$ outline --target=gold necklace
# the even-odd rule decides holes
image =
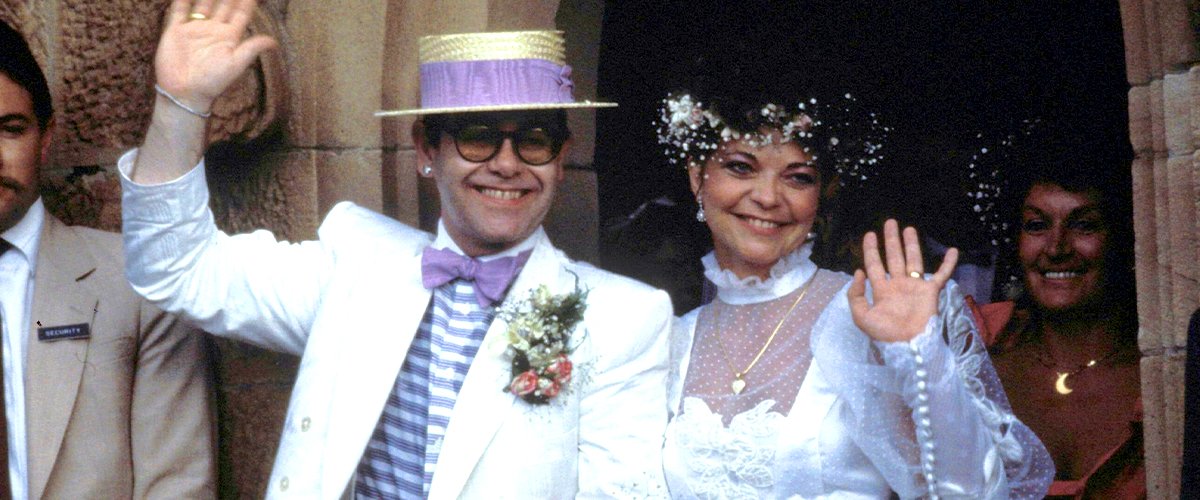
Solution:
[[[718,320],[719,316],[719,310],[714,303],[713,312],[713,321],[717,339],[727,366],[733,374],[733,380],[731,384],[731,388],[734,395],[738,395],[745,389],[746,383],[744,377],[754,367],[764,354],[791,313],[804,297],[815,279],[816,272],[805,284],[793,303],[781,318],[766,341],[745,369],[736,371],[729,359],[727,350],[724,345]]]
[[[1075,391],[1066,384],[1068,378],[1078,374],[1090,368],[1106,362],[1120,352],[1120,348],[1116,347],[1110,352],[1101,358],[1091,359],[1087,363],[1082,363],[1065,371],[1061,371],[1060,366],[1050,353],[1044,349],[1037,352],[1036,358],[1042,365],[1055,371],[1056,375],[1055,386],[1056,392],[1060,395],[1067,395]]]

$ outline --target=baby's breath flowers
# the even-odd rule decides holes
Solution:
[[[506,304],[498,313],[499,317],[508,323],[505,333],[507,344],[505,353],[511,360],[511,377],[505,389],[528,403],[542,405],[548,403],[566,389],[573,376],[574,366],[570,356],[576,345],[571,343],[571,333],[582,320],[587,307],[586,302],[588,290],[580,288],[576,276],[576,285],[572,293],[554,296],[544,284],[530,291],[527,299]]]

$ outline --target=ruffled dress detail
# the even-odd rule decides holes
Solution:
[[[818,269],[809,259],[810,247],[806,245],[777,262],[766,279],[741,279],[717,266],[712,253],[703,259],[707,277],[718,285],[718,300],[682,317],[673,333],[670,396],[672,419],[667,431],[664,464],[673,498],[880,498],[894,493],[903,498],[1041,498],[1054,475],[1053,463],[1038,439],[1014,417],[965,304],[953,282],[943,290],[938,314],[931,318],[924,331],[909,342],[889,343],[873,342],[853,324],[846,295],[849,276]],[[785,327],[747,377],[747,391],[735,396],[727,387],[734,371],[743,369],[776,323]],[[797,290],[811,279],[809,294],[797,303]],[[793,302],[797,304],[791,316],[778,323]],[[776,348],[787,353],[771,359]],[[758,321],[743,330],[737,325]]]

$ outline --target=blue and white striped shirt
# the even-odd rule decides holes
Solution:
[[[434,290],[431,304],[426,313],[359,467],[357,493],[360,498],[418,498],[427,495],[438,460],[441,444],[450,420],[456,398],[472,362],[495,315],[495,307],[481,308],[477,303],[472,282],[457,279]]]
[[[356,492],[358,498],[422,498],[427,496],[456,399],[475,356],[495,315],[496,307],[479,307],[471,281],[457,279],[435,289],[393,389],[359,465]],[[439,223],[439,236],[432,246],[462,252],[446,235],[444,228]],[[534,238],[530,238],[510,250],[487,258],[508,256],[531,248]]]

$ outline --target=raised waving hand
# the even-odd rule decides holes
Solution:
[[[857,326],[875,340],[891,342],[909,340],[922,332],[928,321],[937,311],[940,291],[948,281],[957,262],[958,250],[951,248],[937,271],[927,280],[924,275],[924,269],[917,231],[911,227],[903,229],[903,243],[897,222],[890,219],[885,222],[883,234],[886,262],[881,258],[877,235],[872,231],[863,238],[864,269],[856,270],[848,295],[853,320]],[[873,301],[869,302],[865,295],[867,278],[871,283]]]
[[[250,0],[174,0],[167,15],[166,26],[155,54],[155,77],[160,87],[195,109],[204,111],[210,109],[212,102],[252,64],[261,52],[275,46],[275,40],[261,35],[246,38],[246,28],[254,14],[257,2]]]
[[[156,184],[171,181],[187,173],[200,160],[205,147],[206,113],[210,111],[213,103],[232,83],[240,77],[262,52],[276,46],[276,42],[265,35],[246,37],[246,29],[256,10],[257,2],[251,0],[173,0],[154,60],[156,82],[159,92],[150,126],[135,162],[128,174],[135,183]]]

